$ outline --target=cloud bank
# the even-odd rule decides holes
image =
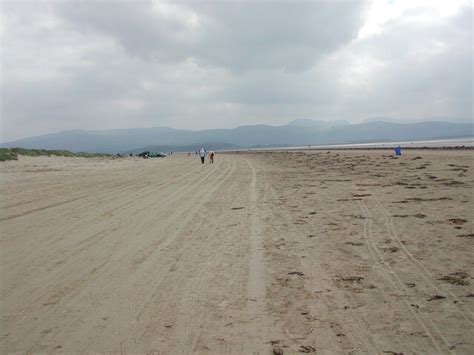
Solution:
[[[373,2],[339,1],[296,2],[198,1],[169,2],[157,1],[122,2],[116,1],[88,2],[2,1],[1,24],[2,75],[1,84],[2,141],[69,129],[100,129],[163,126],[193,129],[228,127],[254,123],[283,124],[296,118],[343,119],[355,122],[372,117],[384,117],[410,121],[439,117],[449,120],[472,120],[472,59],[473,7],[469,1],[392,1]]]

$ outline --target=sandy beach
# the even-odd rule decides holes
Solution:
[[[18,161],[0,162],[1,302],[1,324],[0,345],[2,353],[188,353],[243,354],[254,353],[383,354],[441,353],[474,354],[474,226],[473,222],[474,150],[411,150],[396,158],[389,150],[355,151],[261,152],[216,155],[215,164],[201,165],[197,157],[178,154],[161,159],[140,159],[20,157]]]

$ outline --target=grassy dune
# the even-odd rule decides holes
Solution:
[[[80,152],[76,153],[66,150],[54,150],[36,149],[14,148],[0,148],[0,161],[17,160],[19,155],[28,156],[53,156],[76,157],[83,157],[87,158],[98,157],[112,156],[111,154],[95,153]]]

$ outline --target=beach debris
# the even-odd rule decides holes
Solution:
[[[470,284],[468,280],[465,279],[469,276],[466,272],[458,271],[459,272],[454,272],[444,276],[438,279],[449,283],[454,285],[465,286],[469,285]]]
[[[400,201],[394,201],[391,203],[400,203],[419,202],[424,202],[439,201],[443,201],[452,200],[452,198],[448,197],[430,198],[421,198],[416,197],[412,198],[408,198],[404,200]]]
[[[314,347],[307,345],[308,346],[302,345],[301,344],[299,351],[299,352],[304,353],[309,353],[316,352],[316,349]]]
[[[467,221],[466,219],[460,218],[451,218],[447,220],[448,223],[456,225],[462,225],[466,223]]]
[[[283,355],[284,353],[283,349],[280,347],[277,346],[273,347],[273,354],[276,355]]]
[[[361,242],[345,242],[344,244],[356,246],[361,246],[364,244]]]
[[[240,210],[244,208],[245,207],[232,207],[232,210]]]
[[[165,324],[164,326],[167,328],[170,328],[174,325],[172,324]]]
[[[372,196],[372,194],[352,194],[353,197],[365,197]]]
[[[344,277],[340,276],[336,276],[336,280],[338,281],[351,282],[355,282],[360,283],[364,278],[365,277],[357,276],[350,276]]]
[[[304,276],[304,273],[299,271],[291,271],[293,272],[289,272],[288,275],[293,275]]]
[[[440,295],[435,295],[431,297],[426,301],[432,301],[437,300],[444,299],[447,297]]]
[[[405,283],[406,286],[410,288],[412,288],[416,286],[416,284],[414,283]]]
[[[272,346],[276,345],[283,341],[282,339],[278,339],[274,340],[270,340],[269,342],[266,342],[266,344],[270,343]]]
[[[469,298],[473,298],[474,297],[474,293],[470,293],[465,296],[465,297]]]
[[[464,182],[459,181],[455,180],[449,180],[451,181],[442,182],[442,185],[447,186],[453,186],[464,185]]]
[[[422,157],[418,156],[415,157],[411,159],[414,160],[422,159]]]
[[[474,237],[474,233],[469,233],[471,234],[464,234],[458,235],[455,237],[464,238],[472,238]]]
[[[313,234],[311,234],[306,237],[311,238],[312,238],[316,236]]]
[[[419,218],[426,218],[426,215],[425,215],[421,213],[418,213],[414,215],[414,217]]]
[[[385,353],[393,355],[404,355],[404,353],[403,352],[389,351],[383,351],[383,353]]]
[[[454,272],[449,275],[451,275],[459,277],[464,279],[465,278],[466,278],[470,275],[466,272],[462,271],[456,271],[458,272]]]
[[[384,248],[382,249],[386,252],[394,253],[399,251],[399,248],[394,246],[392,247]]]
[[[394,185],[405,186],[410,185],[407,183],[402,181],[398,181],[394,183]]]

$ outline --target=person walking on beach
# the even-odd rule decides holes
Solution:
[[[203,165],[205,161],[206,151],[202,146],[199,152],[200,158]]]
[[[214,162],[214,152],[212,151],[209,152],[210,164],[213,164]]]

